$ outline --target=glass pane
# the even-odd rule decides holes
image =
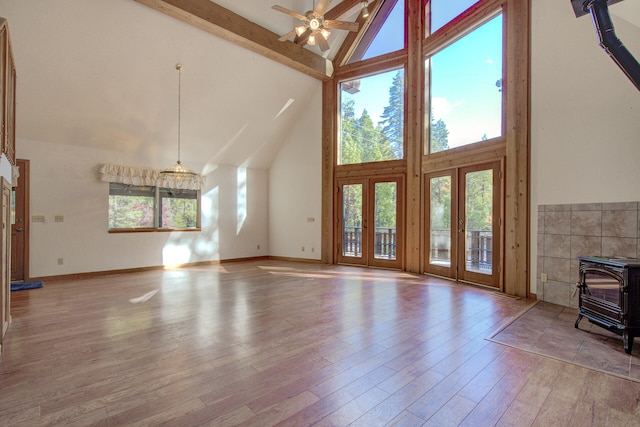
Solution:
[[[402,159],[404,144],[404,69],[398,69],[375,75],[347,81],[340,83],[341,113],[340,120],[341,130],[339,164],[351,164]]]
[[[342,256],[362,257],[362,184],[342,185],[343,195],[342,203],[343,209],[343,215],[342,222],[343,226],[342,233]]]
[[[454,1],[448,0],[431,0],[427,3],[431,7],[426,9],[427,13],[430,13],[430,20],[431,26],[427,25],[427,36],[434,33],[478,1],[479,0],[458,0]],[[428,18],[425,22],[429,22]]]
[[[584,283],[587,285],[588,289],[587,293],[591,296],[595,298],[609,302],[618,306],[620,306],[620,293],[621,285],[619,281],[613,276],[596,272],[586,272],[584,279]]]
[[[374,258],[379,259],[396,260],[396,227],[397,205],[397,182],[381,182],[375,184],[375,205],[374,210],[375,231],[374,240],[375,244],[374,249]]]
[[[501,136],[502,132],[502,17],[498,16],[428,59],[426,65],[431,74],[431,90],[427,97],[430,101],[430,144],[428,152],[433,153]]]
[[[440,266],[451,267],[451,176],[444,176],[430,179],[430,252],[429,263]]]
[[[489,169],[465,174],[465,192],[466,196],[465,205],[465,248],[466,270],[486,274],[492,274],[492,236],[493,214],[493,170]]]
[[[197,228],[198,211],[198,198],[196,190],[173,189],[160,188],[161,220],[160,228],[182,229],[193,228]]]
[[[350,62],[355,62],[356,60],[372,58],[378,56],[399,50],[404,49],[405,32],[404,27],[405,21],[404,16],[404,0],[396,0],[396,3],[366,50],[362,58],[353,57]]]
[[[155,187],[129,185],[117,183],[110,183],[109,198],[109,229],[154,228],[154,215]]]

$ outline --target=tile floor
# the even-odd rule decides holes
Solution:
[[[626,377],[640,382],[640,337],[636,337],[631,356],[624,352],[621,337],[605,329],[591,323],[584,317],[579,325],[579,329],[575,329],[574,325],[577,318],[577,309],[562,306],[546,302],[539,302],[497,334],[493,336],[490,340],[525,350],[552,357],[587,367]]]

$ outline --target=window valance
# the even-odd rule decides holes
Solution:
[[[99,171],[100,179],[105,182],[115,182],[140,186],[155,186],[165,188],[201,190],[204,185],[204,178],[200,175],[180,177],[175,177],[161,174],[159,170],[154,169],[111,164],[106,163],[99,165]]]

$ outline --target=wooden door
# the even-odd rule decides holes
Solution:
[[[17,185],[13,191],[13,213],[14,217],[12,222],[11,237],[11,281],[20,281],[28,279],[29,275],[28,267],[29,219],[29,184],[30,164],[29,160],[18,159],[17,164],[20,174]]]
[[[402,267],[403,257],[403,176],[386,176],[382,177],[342,180],[338,181],[337,246],[337,259],[339,263],[398,269]]]
[[[501,289],[501,221],[502,213],[501,162],[492,162],[425,175],[426,203],[425,211],[426,225],[425,248],[426,246],[425,272],[455,279],[484,285]]]
[[[500,275],[501,271],[500,255],[501,251],[501,184],[500,162],[477,165],[459,169],[459,190],[457,226],[458,250],[458,279],[497,288],[501,287]]]
[[[367,200],[368,196],[368,179],[350,179],[338,181],[338,186],[337,239],[337,259],[339,263],[362,265],[367,265],[368,261],[368,251],[369,245],[367,240],[369,235],[366,231],[368,226],[367,210],[365,208],[368,204]]]
[[[425,214],[427,232],[425,242],[426,251],[425,272],[457,280],[457,248],[456,227],[458,210],[457,205],[457,169],[452,169],[447,171],[425,174],[426,201]]]

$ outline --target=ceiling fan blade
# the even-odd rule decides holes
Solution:
[[[304,46],[308,41],[309,37],[312,33],[311,29],[307,27],[304,33],[303,33],[295,38],[294,42],[298,44],[299,45]]]
[[[316,38],[316,42],[321,50],[323,52],[329,49],[330,47],[328,43],[321,34],[317,34],[315,40]]]
[[[358,31],[359,23],[355,22],[350,22],[334,20],[323,20],[323,24],[325,28],[329,28],[343,30],[351,31],[355,32]]]
[[[299,13],[289,9],[283,7],[278,5],[273,5],[272,8],[273,9],[281,12],[291,16],[302,21],[303,21],[307,20],[305,16]]]
[[[295,29],[281,36],[278,40],[281,41],[285,41],[289,39],[294,35],[296,34],[296,30]]]
[[[328,7],[331,0],[318,0],[316,5],[313,11],[318,17],[322,17],[325,13]]]

